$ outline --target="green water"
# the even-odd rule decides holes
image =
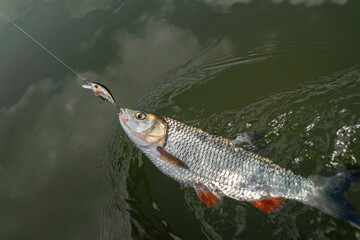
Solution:
[[[360,166],[360,2],[356,0],[262,0],[217,0],[177,1],[173,0],[141,1],[84,0],[74,1],[45,0],[41,1],[3,0],[0,4],[0,11],[10,18],[88,80],[103,83],[112,91],[119,105],[153,111],[201,128],[209,133],[231,138],[238,133],[252,129],[264,135],[256,152],[303,176],[338,172],[349,166]],[[218,209],[210,209],[198,201],[194,190],[184,188],[160,172],[132,144],[119,126],[116,109],[109,104],[98,104],[98,99],[81,87],[82,81],[3,18],[0,20],[0,239],[360,239],[360,230],[295,201],[286,201],[278,212],[268,215],[260,212],[250,204],[226,198]],[[360,183],[356,182],[345,196],[360,211]]]

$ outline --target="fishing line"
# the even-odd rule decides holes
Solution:
[[[24,30],[0,11],[0,15],[17,28],[34,42],[58,61],[72,72],[86,83],[85,85],[82,85],[83,88],[90,89],[94,92],[96,96],[100,97],[103,101],[107,101],[111,103],[115,106],[117,107],[117,109],[121,111],[120,107],[117,104],[109,89],[108,89],[103,85],[98,83],[92,82],[87,81],[87,79],[83,77],[64,62],[34,38],[30,35]]]
[[[8,21],[17,28],[23,33],[27,36],[34,42],[44,50],[52,56],[67,68],[77,76],[84,81],[84,82],[89,83],[86,78],[83,77],[78,73],[70,67],[65,63],[49,50],[34,38],[30,35],[24,30],[14,22],[5,15],[0,11],[0,15]]]

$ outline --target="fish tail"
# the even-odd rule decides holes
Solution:
[[[357,212],[351,205],[343,196],[344,192],[350,187],[352,183],[358,180],[360,176],[360,169],[351,169],[332,175],[325,177],[316,175],[309,178],[313,180],[316,186],[316,197],[308,202],[306,203],[313,207],[317,208],[323,212],[338,219],[348,223],[355,227],[360,228],[360,216]]]

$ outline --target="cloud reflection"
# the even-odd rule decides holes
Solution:
[[[0,152],[6,152],[7,160],[1,162],[0,184],[6,194],[5,198],[11,201],[25,199],[30,196],[36,196],[35,199],[39,199],[42,192],[48,192],[56,185],[59,193],[61,189],[66,188],[65,194],[79,190],[88,189],[91,184],[87,183],[77,187],[72,181],[82,178],[80,174],[94,173],[94,153],[100,148],[105,148],[108,143],[108,139],[118,126],[117,114],[112,105],[106,104],[99,106],[92,93],[81,88],[82,80],[64,77],[60,79],[47,78],[39,81],[35,79],[27,88],[27,83],[23,83],[25,91],[15,104],[0,109],[1,126],[0,131],[0,141],[7,145],[0,144]],[[152,80],[162,73],[187,61],[199,46],[198,40],[191,32],[173,25],[166,21],[143,16],[144,25],[141,34],[128,32],[124,30],[113,33],[118,45],[117,58],[108,64],[102,72],[96,73],[91,71],[79,74],[87,77],[89,81],[108,79],[105,83],[113,92],[120,105],[128,106],[146,91]],[[104,31],[100,28],[94,31],[94,37],[85,42],[78,43],[77,48],[86,52],[96,46],[99,37]],[[37,210],[34,219],[34,223],[42,221],[43,210]],[[110,222],[119,216],[106,215]],[[65,178],[64,173],[78,175]],[[118,185],[126,192],[126,187]],[[109,231],[117,232],[113,227]],[[15,228],[20,225],[14,223]],[[131,227],[124,227],[126,231]],[[82,171],[71,170],[75,168]],[[83,176],[88,181],[88,176]],[[127,217],[121,221],[127,221]]]
[[[0,31],[9,23],[6,19],[1,16],[4,15],[9,18],[13,21],[15,21],[20,18],[25,16],[26,13],[31,9],[31,5],[32,5],[31,1],[25,0],[18,0],[14,1],[0,1]]]
[[[79,0],[75,1],[71,0],[67,0],[65,3],[65,7],[72,18],[82,18],[84,17],[93,11],[102,9],[105,10],[109,10],[111,7],[111,0],[101,0],[103,1],[95,0]]]
[[[64,85],[60,86],[52,79],[46,79],[35,84],[30,85],[21,98],[16,104],[8,108],[3,108],[0,112],[1,119],[7,119],[7,128],[13,131],[6,131],[1,137],[7,139],[8,143],[13,146],[17,146],[15,150],[8,149],[8,153],[11,160],[6,167],[8,170],[12,169],[13,173],[7,176],[14,183],[11,187],[11,197],[15,198],[32,191],[36,191],[45,188],[50,180],[56,165],[62,160],[61,166],[71,164],[71,161],[83,162],[88,165],[88,159],[91,159],[91,152],[87,153],[87,149],[95,149],[98,143],[98,139],[105,138],[113,131],[112,122],[117,121],[116,117],[110,118],[104,117],[115,113],[111,106],[99,108],[94,111],[94,107],[96,100],[90,95],[90,99],[94,101],[88,101],[90,92],[81,92],[81,85],[82,81],[73,79],[67,79]],[[54,94],[53,89],[61,87],[62,91]]]
[[[126,32],[120,31],[115,35],[119,45],[119,49],[117,55],[120,60],[113,61],[104,71],[105,79],[108,79],[116,84],[116,88],[120,90],[120,105],[123,105],[121,101],[125,100],[130,101],[131,98],[133,101],[141,96],[154,78],[167,71],[183,63],[190,58],[193,53],[199,46],[199,42],[191,32],[174,26],[165,21],[154,20],[150,18],[146,23],[144,27],[144,31],[141,36]],[[136,96],[125,94],[129,92],[136,92]]]
[[[56,82],[52,79],[46,79],[31,85],[26,89],[24,94],[23,95],[17,103],[8,108],[4,107],[1,109],[0,113],[7,114],[5,115],[13,114],[17,111],[20,110],[28,105],[31,100],[31,98],[35,95],[46,94],[55,89],[56,85]]]
[[[346,4],[348,0],[266,0],[275,3],[288,2],[292,5],[304,5],[308,7],[319,6],[325,3],[332,3],[340,5],[342,5]],[[217,10],[225,11],[229,10],[229,8],[235,4],[239,3],[243,3],[244,4],[252,2],[254,0],[201,0],[204,2],[209,5],[216,7],[220,7],[221,8]]]

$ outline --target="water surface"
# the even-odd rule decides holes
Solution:
[[[114,1],[110,0],[76,1],[0,1],[0,10],[65,62],[91,81],[98,81],[109,87],[120,105],[153,111],[201,128],[209,133],[231,138],[237,133],[254,130],[263,134],[255,151],[302,176],[317,174],[325,175],[340,171],[349,166],[359,166],[360,150],[360,29],[359,0],[295,0],[171,1]],[[82,81],[13,26],[1,17],[0,27],[0,239],[269,239],[360,239],[360,231],[317,210],[293,201],[286,201],[278,212],[269,215],[261,213],[250,204],[228,199],[217,209],[210,209],[198,201],[194,190],[184,188],[160,172],[132,144],[119,126],[116,109],[109,104],[100,105],[94,96],[80,87]],[[360,184],[358,181],[345,196],[360,211]]]

